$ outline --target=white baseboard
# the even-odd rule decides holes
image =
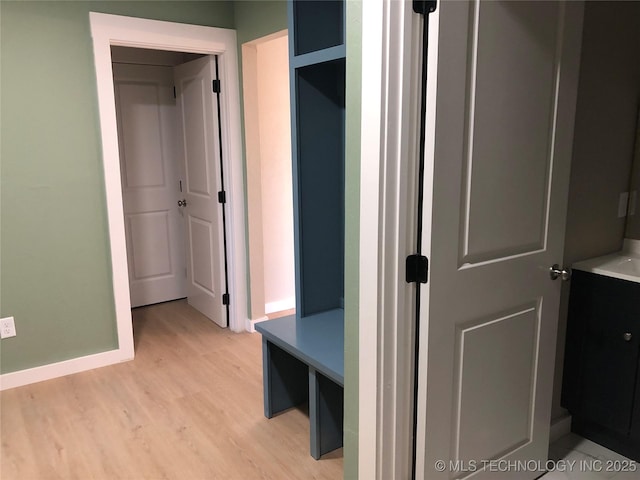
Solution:
[[[550,432],[550,438],[549,442],[552,443],[567,435],[571,432],[571,418],[572,418],[570,414],[566,414],[566,415],[552,421]]]
[[[295,297],[292,297],[272,302],[265,303],[265,312],[266,314],[283,311],[295,308]]]
[[[246,324],[246,330],[251,333],[255,333],[256,332],[255,328],[255,324],[258,323],[269,320],[268,319],[268,318],[265,314],[265,316],[257,318],[258,319],[247,319]]]
[[[133,357],[128,357],[119,349],[109,351],[76,358],[59,362],[0,375],[0,391],[61,377],[72,374],[119,363],[131,360],[133,360]]]

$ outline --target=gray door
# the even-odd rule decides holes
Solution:
[[[534,479],[547,460],[560,282],[550,280],[549,267],[562,259],[582,21],[582,4],[577,2],[453,2],[440,2],[436,14],[430,15],[433,28],[438,28],[437,57],[429,73],[437,75],[437,92],[431,104],[435,109],[435,129],[426,133],[433,142],[433,178],[433,215],[425,218],[425,252],[430,251],[430,281],[423,288],[421,359],[418,412],[418,478]]]

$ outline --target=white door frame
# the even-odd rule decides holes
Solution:
[[[246,259],[244,217],[244,184],[241,158],[240,113],[236,34],[234,30],[143,19],[90,12],[90,20],[97,84],[104,169],[113,283],[119,349],[124,360],[134,356],[132,325],[123,212],[115,103],[110,49],[111,45],[183,52],[219,55],[221,67],[221,78],[224,93],[221,97],[223,148],[223,160],[230,199],[225,205],[227,209],[228,237],[229,289],[231,296],[229,329],[236,331],[244,331],[247,315]]]
[[[359,305],[358,478],[364,480],[397,480],[411,478],[413,383],[413,342],[415,314],[415,286],[405,283],[405,257],[416,252],[416,203],[418,111],[420,92],[421,19],[413,12],[411,2],[399,2],[395,0],[368,0],[362,3],[361,164],[360,169]],[[424,211],[430,213],[432,180],[427,160],[425,180]]]

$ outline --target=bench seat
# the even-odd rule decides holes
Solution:
[[[322,455],[342,446],[344,363],[344,315],[342,309],[337,309],[302,318],[293,315],[259,323],[255,329],[263,335],[263,384],[265,417],[270,418],[283,411],[308,401],[309,405],[311,455],[318,460]]]

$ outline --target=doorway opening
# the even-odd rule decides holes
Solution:
[[[246,43],[242,45],[243,86],[246,151],[248,235],[250,283],[251,329],[256,322],[295,313],[295,293],[292,172],[291,157],[291,133],[288,46],[287,29]]]
[[[93,46],[99,108],[110,250],[118,345],[116,358],[120,361],[128,360],[134,357],[132,325],[122,191],[111,53],[111,46],[133,47],[218,56],[220,81],[223,86],[223,93],[220,98],[220,122],[222,155],[228,187],[227,201],[224,205],[229,231],[228,249],[230,298],[229,307],[229,328],[237,332],[245,329],[247,316],[244,199],[243,165],[231,160],[241,158],[240,112],[236,38],[233,30],[112,15],[90,12],[90,21]]]
[[[225,195],[219,118],[218,89],[211,88],[217,80],[217,56],[113,46],[111,51],[115,96],[129,280],[132,308],[187,297],[189,304],[222,328],[228,326],[228,285],[224,207],[217,193]]]
[[[113,46],[111,50],[118,135],[130,291],[132,308],[186,297],[186,271],[184,215],[176,202],[181,202],[180,191],[181,176],[177,154],[176,103],[173,91],[173,67],[200,55]]]

